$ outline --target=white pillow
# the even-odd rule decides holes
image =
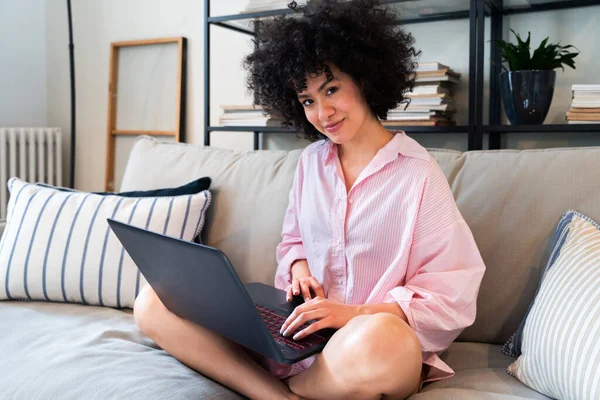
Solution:
[[[508,367],[508,372],[533,389],[550,397],[561,399],[595,400],[600,399],[600,226],[585,215],[569,209],[560,220],[553,244],[551,264],[543,276],[540,288],[525,322],[521,345],[522,355]]]
[[[168,197],[126,197],[79,192],[69,192],[27,183],[17,178],[10,178],[8,186],[11,193],[7,213],[7,224],[0,242],[0,300],[17,299],[80,303],[121,308],[131,307],[140,289],[147,283],[106,222],[107,217],[113,219],[190,242],[199,234],[204,224],[206,210],[210,203],[211,195],[208,189],[197,194]]]

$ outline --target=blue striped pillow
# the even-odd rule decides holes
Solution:
[[[129,197],[65,191],[27,183],[17,178],[11,178],[8,184],[11,195],[8,206],[7,224],[0,242],[0,300],[38,300],[79,303],[121,308],[131,307],[140,289],[147,283],[108,225],[105,219],[110,218],[174,237],[191,241],[200,234],[211,198],[209,190],[190,195],[151,197]]]
[[[569,209],[563,213],[558,223],[556,228],[549,259],[542,271],[534,297],[528,308],[528,309],[517,330],[503,346],[502,351],[506,355],[514,357],[519,357],[522,353],[521,347],[523,334],[525,323],[533,305],[536,297],[538,294],[544,278],[549,270],[555,262],[561,251],[562,247],[571,228],[571,224],[575,216],[580,216],[584,218],[589,218],[576,211]]]

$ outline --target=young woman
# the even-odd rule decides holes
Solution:
[[[293,365],[281,365],[245,349],[204,328],[180,318],[166,310],[148,285],[135,302],[135,318],[142,331],[176,358],[205,375],[249,397],[260,399],[291,398],[330,399],[403,399],[418,391],[423,383],[453,376],[453,371],[438,356],[475,318],[477,295],[485,267],[470,230],[458,210],[443,172],[426,150],[402,131],[389,132],[381,123],[388,111],[404,101],[403,95],[411,89],[415,52],[412,36],[400,29],[398,16],[371,0],[314,0],[303,8],[290,4],[298,13],[258,24],[258,49],[244,60],[249,72],[248,84],[266,111],[279,113],[289,125],[299,128],[313,143],[304,150],[298,164],[276,255],[278,263],[274,286],[305,299],[282,326],[282,334],[299,339],[321,328],[338,328],[322,352]],[[316,320],[305,330],[297,330],[304,322]]]

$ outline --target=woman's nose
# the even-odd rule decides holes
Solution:
[[[330,118],[335,112],[334,108],[330,105],[326,104],[322,104],[319,109],[319,120],[324,121],[328,121]]]

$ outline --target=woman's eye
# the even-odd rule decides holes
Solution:
[[[337,87],[331,87],[327,90],[327,94],[332,94],[336,92],[337,92]]]
[[[305,100],[302,102],[303,106],[307,106],[311,104],[312,104],[312,100],[308,99],[306,100]]]

